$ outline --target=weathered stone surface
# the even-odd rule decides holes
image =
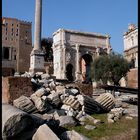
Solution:
[[[115,115],[112,113],[108,113],[107,116],[108,119],[113,119]]]
[[[46,92],[45,88],[41,87],[43,88],[38,89],[34,94],[38,97],[40,97],[46,94]]]
[[[49,79],[50,75],[47,73],[43,74],[41,76],[42,79]]]
[[[90,122],[94,123],[95,120],[96,119],[91,116],[87,114],[85,114],[78,119],[80,121],[85,121],[89,120]]]
[[[36,108],[33,103],[28,97],[24,96],[20,96],[19,98],[13,101],[13,105],[18,108],[28,113],[30,113],[36,110]]]
[[[54,118],[53,114],[50,114],[47,113],[43,114],[43,119],[47,120],[48,121]]]
[[[104,110],[109,111],[115,106],[115,99],[111,93],[104,93],[102,94],[94,100],[99,103],[103,108]]]
[[[72,95],[76,96],[79,92],[79,90],[77,89],[71,88],[67,88],[69,89],[65,89],[65,93],[69,93],[67,94]]]
[[[41,125],[37,130],[35,134],[33,135],[32,140],[60,140],[54,132],[45,124],[43,125]]]
[[[128,108],[124,111],[126,111],[125,115],[126,114],[132,117],[138,117],[138,107],[136,106],[134,106],[132,107]]]
[[[64,110],[60,109],[62,110],[55,109],[53,109],[48,112],[46,113],[49,114],[50,114],[56,119],[61,116],[65,116],[66,115]]]
[[[85,113],[90,114],[97,113],[101,112],[101,108],[102,109],[99,103],[97,102],[92,98],[85,96],[84,97],[84,109]]]
[[[84,105],[84,99],[83,95],[80,95],[80,94],[76,96],[77,99],[82,106]]]
[[[108,121],[108,123],[114,123],[114,120],[112,119],[107,119]]]
[[[42,112],[43,111],[51,109],[50,108],[49,104],[39,97],[36,96],[36,94],[32,94],[31,97],[31,98],[35,105],[38,110],[38,111]]]
[[[128,120],[133,120],[133,117],[127,116],[124,118]]]
[[[22,95],[24,95],[28,97],[34,92],[32,86],[33,86],[31,82],[31,79],[27,77],[6,77],[2,78],[2,102],[4,103],[8,103],[12,104],[14,102],[12,101],[18,98]]]
[[[4,139],[15,137],[19,134],[23,132],[22,131],[26,130],[28,128],[33,128],[34,126],[34,122],[30,115],[29,115],[23,111],[15,107],[8,104],[2,104],[2,135]]]
[[[49,86],[51,90],[56,90],[56,86],[53,80],[50,84],[49,82]]]
[[[62,132],[61,138],[64,140],[91,140],[81,134],[73,130],[71,131],[67,131],[63,133]]]
[[[95,119],[94,122],[95,126],[96,125],[101,123],[101,120],[97,119]]]
[[[46,90],[46,92],[50,93],[51,89],[50,91],[50,88],[47,87]]]
[[[30,115],[34,121],[34,124],[37,129],[40,125],[41,125],[45,123],[45,119],[42,117],[44,116],[38,113],[33,113],[35,114],[30,114]]]
[[[55,90],[53,93],[51,92],[52,93],[47,96],[47,101],[48,99],[51,103],[52,104],[56,105],[57,107],[61,101],[59,97],[59,94],[55,93]]]
[[[59,95],[60,94],[64,93],[65,87],[66,86],[60,85],[62,86],[58,85],[60,86],[56,86],[56,91]]]
[[[96,126],[91,125],[87,125],[84,127],[88,130],[92,130],[96,128]]]
[[[60,122],[60,124],[58,125],[63,126],[75,126],[77,124],[73,117],[69,116],[59,116],[61,117],[57,118]]]

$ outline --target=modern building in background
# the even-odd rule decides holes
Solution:
[[[127,86],[130,87],[137,88],[138,86],[138,29],[134,24],[130,24],[128,27],[128,31],[124,33],[123,37],[124,41],[124,58],[125,58],[130,62],[132,62],[132,66],[130,70],[130,72],[128,72],[127,77]]]
[[[2,74],[3,76],[12,75],[12,73],[17,72],[21,72],[21,73],[29,70],[30,62],[30,55],[32,48],[32,32],[31,34],[32,23],[30,22],[23,21],[13,18],[9,18],[3,17],[2,20]]]

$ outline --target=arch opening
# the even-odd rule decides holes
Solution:
[[[69,81],[73,81],[73,65],[71,64],[67,64],[66,69],[66,77]]]
[[[91,81],[92,77],[91,79],[91,64],[93,61],[92,56],[88,54],[86,54],[82,56],[81,59],[81,63],[80,67],[81,65],[80,69],[81,67],[82,78],[82,82],[85,83],[91,83],[92,79]]]

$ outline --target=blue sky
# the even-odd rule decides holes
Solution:
[[[123,53],[123,34],[128,28],[128,24],[131,23],[138,25],[138,0],[41,0],[43,1],[42,20],[42,37],[52,37],[53,32],[60,28],[68,29],[77,30],[85,32],[89,32],[105,34],[109,34],[111,37],[111,45],[114,51],[119,53]],[[5,17],[10,17],[28,21],[32,22],[32,33],[34,39],[34,21],[35,13],[34,15],[35,9],[35,0],[2,0],[2,16]],[[32,43],[35,40],[33,39]]]

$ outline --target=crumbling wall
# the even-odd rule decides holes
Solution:
[[[33,92],[32,86],[31,79],[27,77],[15,77],[9,76],[11,77],[3,77],[2,80],[2,102],[5,103],[12,103],[13,101],[14,100],[18,98],[22,95],[29,96],[32,94],[33,94],[34,90]]]
[[[138,88],[138,70],[136,67],[135,69],[131,69],[129,73],[128,71],[127,80],[127,87],[132,88]]]
[[[80,91],[82,93],[85,95],[92,96],[93,92],[93,86],[90,84],[77,83],[74,83],[66,85],[69,87],[77,87]]]

